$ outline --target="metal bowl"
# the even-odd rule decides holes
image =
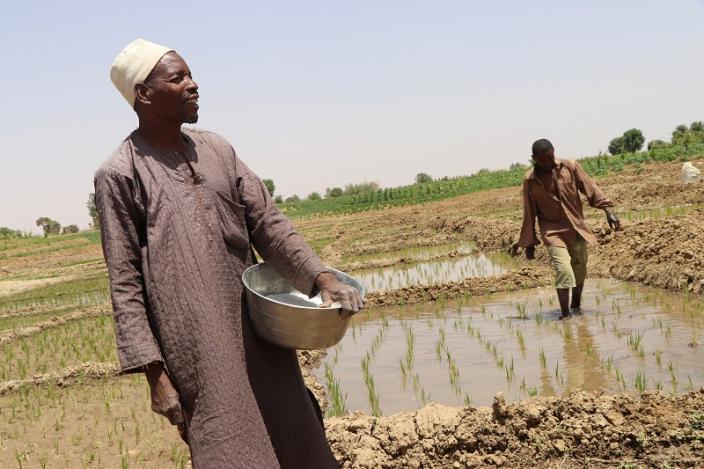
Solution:
[[[241,276],[245,287],[249,317],[257,334],[266,340],[283,347],[298,349],[321,349],[330,347],[338,343],[346,332],[350,317],[343,318],[340,314],[340,303],[334,303],[330,308],[321,308],[322,301],[320,294],[311,298],[297,290],[272,267],[264,262],[246,269]],[[363,297],[365,292],[359,281],[344,273],[335,269],[328,269],[342,282],[356,288]]]

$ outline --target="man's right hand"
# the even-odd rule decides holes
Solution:
[[[527,259],[531,260],[535,259],[535,246],[530,246],[525,248],[525,254]],[[518,251],[519,247],[517,243],[513,244],[509,250],[509,254],[512,258],[518,255]]]
[[[151,391],[151,407],[154,412],[164,416],[168,419],[171,424],[176,426],[182,438],[187,442],[187,437],[185,431],[185,424],[184,413],[181,406],[178,392],[173,385],[166,371],[160,363],[153,363],[146,366],[145,372]]]

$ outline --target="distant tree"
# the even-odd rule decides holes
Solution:
[[[610,154],[615,155],[621,154],[624,152],[624,148],[623,137],[616,137],[610,141],[608,146],[608,150]]]
[[[4,227],[0,227],[0,239],[23,238],[27,237],[27,235],[18,230],[15,230],[10,228]]]
[[[667,147],[669,145],[666,141],[655,139],[657,140],[652,140],[648,143],[647,148],[648,150],[652,150],[654,149]]]
[[[514,170],[523,169],[527,167],[523,164],[516,162],[515,162],[511,164],[509,168],[510,170]]]
[[[36,220],[36,225],[41,227],[46,238],[50,235],[56,235],[60,234],[61,230],[61,224],[53,220],[48,217],[41,217]]]
[[[295,194],[291,196],[290,196],[285,199],[285,203],[296,203],[300,202],[300,198],[296,195]]]
[[[690,126],[689,130],[693,132],[700,132],[704,131],[704,122],[700,121],[694,121]]]
[[[327,188],[326,190],[325,197],[328,198],[335,198],[340,196],[344,193],[342,188],[338,187],[335,187],[331,188]]]
[[[99,222],[95,199],[95,193],[90,193],[88,199],[87,206],[89,213],[90,218],[91,216],[91,227],[94,229],[99,229]]]
[[[674,140],[685,135],[688,131],[688,127],[683,124],[679,124],[675,129],[672,134],[673,139],[673,143],[675,143]]]
[[[415,183],[417,184],[421,184],[431,182],[433,181],[433,178],[429,175],[425,173],[418,173],[415,178]]]
[[[272,179],[263,179],[263,181],[262,181],[267,188],[271,197],[274,197],[275,191],[275,185]]]
[[[77,233],[80,231],[78,226],[74,224],[66,226],[62,228],[62,234],[70,234]]]
[[[628,129],[622,136],[623,142],[623,150],[628,153],[634,153],[640,151],[645,141],[645,138],[641,130],[636,128]]]
[[[280,195],[278,195],[274,197],[274,203],[277,204],[281,204],[285,201],[283,201],[283,197]]]
[[[347,195],[353,195],[372,192],[377,192],[380,188],[378,183],[374,182],[362,182],[364,183],[352,184],[348,184],[345,186],[344,193]]]
[[[321,197],[320,193],[316,192],[313,192],[308,195],[307,200],[311,201],[320,200],[321,198]]]

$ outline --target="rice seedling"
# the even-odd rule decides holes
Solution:
[[[369,370],[369,365],[370,357],[368,353],[366,353],[362,360],[363,379],[367,388],[367,394],[372,413],[375,416],[381,416],[381,410],[379,404],[379,395],[376,389],[375,383],[373,375]]]
[[[537,326],[541,326],[544,324],[545,320],[545,319],[542,313],[536,313],[533,315],[533,319],[535,320]]]
[[[409,370],[413,369],[415,341],[415,338],[412,327],[409,326],[405,328],[406,346],[407,346],[405,359],[406,361],[406,368]]]
[[[620,369],[619,368],[615,368],[615,375],[617,384],[621,390],[625,390],[626,389],[626,385],[624,377]]]
[[[654,387],[657,391],[661,391],[663,390],[663,386],[661,381],[657,380],[659,381],[656,382],[653,377],[653,383]]]
[[[644,372],[640,371],[638,371],[636,375],[634,384],[639,393],[641,394],[645,391],[647,387],[647,383]]]
[[[427,405],[430,401],[430,393],[426,394],[425,390],[421,386],[420,398],[423,405]]]
[[[516,329],[516,337],[519,347],[520,350],[524,357],[526,352],[525,341],[523,333],[520,329]]]
[[[446,355],[448,363],[448,370],[449,374],[450,384],[453,390],[459,395],[461,391],[459,385],[459,371],[456,365],[455,361],[452,357],[450,351],[446,349]]]
[[[435,349],[436,357],[438,361],[442,362],[442,353],[443,349],[442,342],[440,339],[436,344]]]
[[[416,372],[413,377],[413,382],[414,394],[418,394],[420,390],[421,386],[420,381],[420,376],[418,372]]]
[[[342,392],[339,379],[335,377],[332,367],[325,363],[325,373],[328,393],[329,405],[326,411],[326,416],[339,416],[347,414],[347,406],[346,404],[347,394]]]
[[[511,359],[510,363],[504,366],[506,377],[507,382],[510,384],[515,376],[514,361],[512,356]]]
[[[629,346],[633,351],[637,351],[641,348],[641,344],[643,336],[643,333],[639,331],[636,331],[635,335],[633,332],[629,332],[628,338],[628,342],[627,342]]]
[[[544,350],[541,348],[539,351],[539,359],[541,368],[544,369],[546,368],[546,362],[547,364],[546,357]]]

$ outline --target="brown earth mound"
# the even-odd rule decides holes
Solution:
[[[453,408],[432,403],[416,412],[404,412],[387,417],[371,417],[358,413],[345,417],[327,419],[326,426],[328,438],[342,468],[466,468],[495,466],[516,468],[621,467],[702,467],[704,460],[704,389],[674,398],[660,393],[646,393],[639,397],[625,394],[614,396],[597,393],[575,393],[566,398],[539,398],[508,404],[500,394],[496,397],[492,408]]]
[[[674,218],[650,220],[626,224],[621,232],[612,233],[606,228],[597,229],[596,233],[599,240],[599,248],[595,250],[591,264],[594,271],[601,276],[609,276],[625,280],[641,282],[645,284],[675,290],[682,290],[700,294],[704,286],[704,210],[696,210],[688,214]]]

